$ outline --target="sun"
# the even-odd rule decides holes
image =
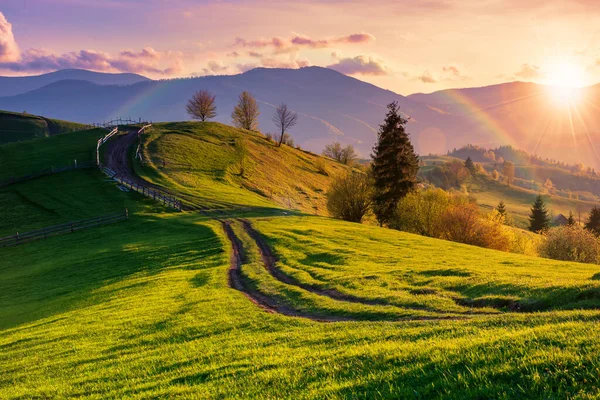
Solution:
[[[551,98],[559,105],[563,105],[572,104],[578,102],[580,97],[581,89],[585,84],[585,70],[575,63],[563,62],[550,65],[546,69],[546,74],[545,83],[548,87]]]

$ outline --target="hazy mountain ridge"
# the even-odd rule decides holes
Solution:
[[[275,131],[271,120],[273,108],[283,101],[301,115],[298,125],[291,130],[297,144],[314,151],[321,151],[325,144],[335,140],[355,145],[363,157],[368,157],[376,138],[376,132],[386,113],[386,105],[392,101],[398,101],[402,112],[411,117],[408,128],[416,148],[421,154],[440,153],[468,144],[490,147],[512,145],[537,155],[572,163],[578,162],[600,168],[600,160],[596,154],[595,144],[600,138],[600,85],[581,89],[577,108],[558,104],[551,98],[547,87],[533,83],[515,82],[476,88],[452,89],[426,94],[415,94],[406,97],[326,68],[309,67],[298,69],[255,69],[239,75],[215,76],[155,81],[140,77],[138,81],[128,85],[100,85],[86,80],[62,80],[19,95],[0,98],[0,108],[18,112],[25,110],[34,114],[86,123],[103,121],[128,116],[154,121],[177,121],[189,119],[184,106],[195,91],[205,89],[217,95],[218,122],[231,123],[230,114],[241,91],[247,90],[253,93],[261,105],[260,128],[263,132]]]
[[[147,81],[150,79],[141,75],[130,73],[101,73],[79,69],[67,69],[35,76],[11,77],[0,77],[0,96],[12,96],[38,89],[50,84],[65,80],[81,80],[86,81],[100,85],[127,85],[143,81]]]

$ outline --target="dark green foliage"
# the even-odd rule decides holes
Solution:
[[[401,116],[397,102],[394,102],[388,105],[388,111],[385,121],[380,127],[378,134],[378,141],[373,150],[372,170],[374,179],[374,211],[380,224],[389,222],[393,216],[399,201],[415,188],[417,181],[417,175],[419,167],[419,162],[405,127],[407,120]]]
[[[465,160],[464,166],[468,169],[470,173],[475,173],[475,165],[470,157],[466,157],[468,158]]]
[[[531,211],[529,218],[530,225],[529,228],[530,231],[538,233],[547,230],[549,227],[550,218],[549,218],[547,209],[544,201],[541,195],[538,195],[535,201],[532,206]]]
[[[458,161],[451,161],[435,167],[427,173],[426,178],[437,187],[447,190],[454,188],[458,189],[471,178],[471,174],[464,164]]]
[[[497,212],[506,220],[507,215],[506,206],[504,202],[504,201],[501,200],[497,206],[496,209]]]
[[[592,231],[595,235],[600,235],[600,208],[596,206],[594,206],[591,211],[585,224],[585,228],[588,230]]]
[[[567,221],[567,225],[570,226],[574,226],[576,225],[576,221],[574,215],[572,211],[569,211],[569,215]]]

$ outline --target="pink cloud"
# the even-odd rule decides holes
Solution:
[[[388,73],[387,67],[381,62],[371,57],[365,56],[357,56],[353,58],[346,58],[340,59],[337,63],[327,66],[330,68],[342,73],[349,75],[371,75],[376,76],[387,75]]]
[[[239,37],[234,41],[234,46],[257,48],[273,47],[276,53],[289,52],[303,47],[312,48],[326,48],[338,44],[360,44],[369,42],[375,40],[374,36],[368,33],[358,33],[350,35],[326,39],[314,39],[304,35],[297,35],[288,39],[284,39],[277,37],[269,39],[260,38],[262,39],[249,40]]]
[[[540,67],[536,65],[530,64],[523,64],[519,70],[514,74],[516,78],[521,78],[529,80],[532,79],[537,79],[542,77],[543,73]]]
[[[12,26],[5,17],[1,11],[0,13],[0,62],[11,62],[15,61],[19,59],[20,53],[19,48],[15,40],[12,30]]]

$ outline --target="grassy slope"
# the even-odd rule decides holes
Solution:
[[[82,124],[66,121],[52,119],[26,114],[13,113],[13,112],[0,111],[0,144],[20,141],[43,137],[72,131],[83,127]]]
[[[130,206],[133,217],[127,222],[0,250],[0,398],[62,397],[115,398],[187,397],[192,398],[454,398],[595,397],[600,395],[600,342],[597,338],[598,311],[568,311],[572,306],[599,307],[598,266],[563,263],[496,252],[377,228],[316,217],[251,218],[251,222],[264,235],[282,261],[277,266],[302,282],[329,287],[364,298],[385,299],[393,305],[367,306],[335,301],[283,284],[263,272],[253,242],[235,226],[249,254],[243,270],[250,282],[288,303],[307,310],[385,320],[434,314],[463,316],[456,320],[321,323],[266,313],[227,285],[230,247],[219,224],[196,213],[171,213],[120,191],[91,171],[77,171],[71,179],[44,178],[23,184],[30,193],[45,193],[36,204],[66,216],[66,212],[93,213],[100,196],[105,198],[104,208]],[[245,205],[258,201],[248,190],[236,188],[228,181],[213,185],[206,197],[217,204],[222,198]],[[33,212],[19,212],[25,203],[17,197],[2,202],[3,210],[24,224]],[[510,312],[497,306],[508,300],[555,311],[526,314]],[[472,315],[452,298],[471,299],[492,315]],[[178,188],[177,173],[152,177]],[[192,174],[212,186],[213,176],[203,178],[201,169]]]
[[[155,124],[145,142],[145,158],[151,162],[139,171],[149,179],[182,192],[201,198],[204,205],[219,208],[246,206],[271,207],[275,205],[320,214],[326,214],[325,192],[333,176],[349,169],[338,163],[287,146],[277,147],[260,134],[241,130],[217,123],[190,123]],[[244,177],[239,174],[239,149],[242,142],[248,151]],[[320,173],[316,164],[318,158],[325,164],[326,174]],[[163,160],[167,162],[163,168]]]
[[[95,161],[95,155],[96,143],[99,138],[106,134],[106,130],[98,129],[64,134],[41,139],[30,140],[17,143],[11,143],[0,145],[0,181],[13,176],[17,177],[25,175],[52,167],[59,167],[73,165],[76,159],[79,163],[90,161]]]

